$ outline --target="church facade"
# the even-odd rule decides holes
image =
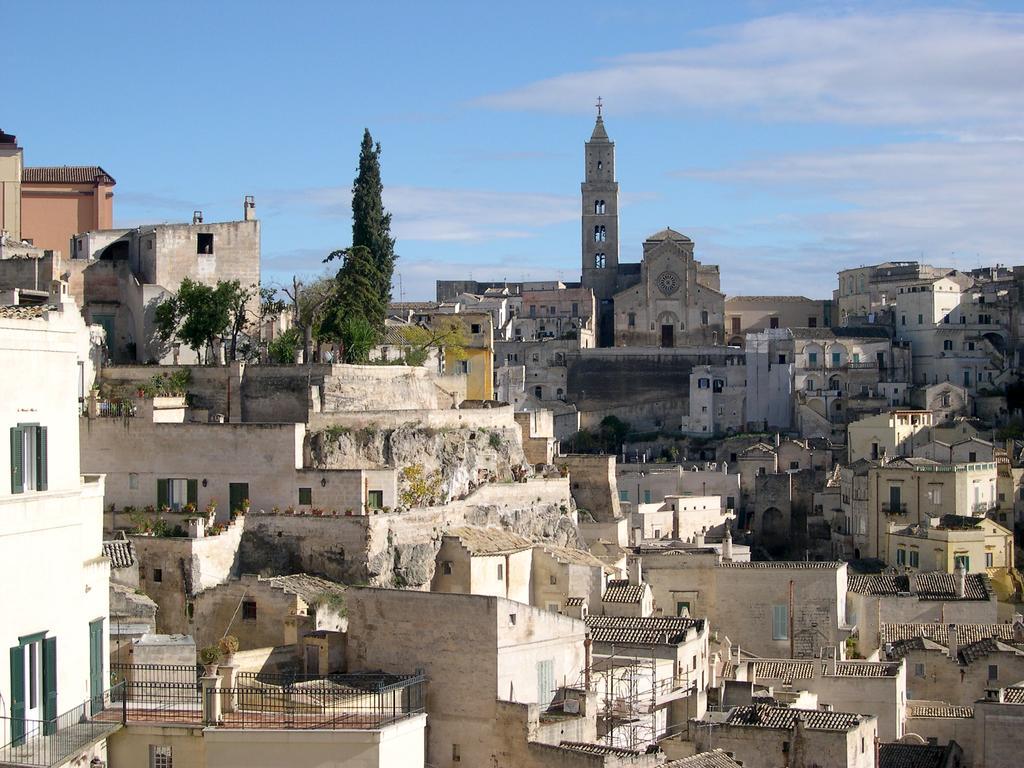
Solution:
[[[599,105],[597,120],[590,140],[585,143],[585,179],[581,185],[582,213],[582,286],[593,290],[598,314],[597,333],[599,346],[640,346],[673,347],[724,343],[724,296],[721,292],[718,266],[702,264],[694,258],[694,242],[685,235],[667,228],[651,236],[643,243],[642,262],[619,264],[618,184],[615,180],[614,144],[607,135]]]

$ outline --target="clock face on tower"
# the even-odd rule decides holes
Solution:
[[[665,271],[658,276],[657,280],[657,284],[662,293],[666,295],[671,295],[678,291],[680,285],[680,281],[678,275],[670,271]]]

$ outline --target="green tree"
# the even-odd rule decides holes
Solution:
[[[631,428],[629,423],[623,421],[613,415],[609,415],[604,418],[600,424],[599,436],[604,452],[612,454],[617,454],[621,452],[622,445]]]
[[[205,350],[212,348],[215,337],[223,335],[232,320],[228,291],[214,288],[185,277],[176,295],[170,296],[158,304],[155,311],[155,324],[159,338],[165,342],[177,338],[192,348],[200,360]]]
[[[290,328],[272,340],[268,346],[268,354],[271,361],[278,364],[292,364],[295,360],[295,354],[302,344],[302,339],[299,331],[295,328]]]
[[[369,338],[371,350],[382,333],[387,306],[377,288],[375,260],[371,251],[364,246],[355,246],[344,252],[344,262],[335,279],[336,291],[319,330],[323,338],[336,340],[346,344],[355,341],[363,345]],[[354,357],[346,349],[344,356],[348,362]],[[361,353],[352,353],[357,357],[362,357]]]
[[[258,293],[256,286],[242,287],[239,280],[219,281],[215,290],[218,302],[222,302],[227,308],[229,317],[227,331],[229,339],[228,359],[233,361],[237,359],[239,337],[247,325],[254,319],[259,322],[260,318],[250,318],[248,306]],[[257,337],[259,331],[257,326]]]
[[[375,284],[383,304],[387,305],[391,299],[391,286],[395,261],[394,246],[395,242],[390,233],[391,214],[385,211],[382,198],[383,188],[381,177],[380,162],[381,147],[379,143],[375,144],[369,131],[365,128],[360,150],[358,173],[353,183],[352,196],[353,227],[352,234],[352,247],[365,246],[372,254],[376,272]]]
[[[282,290],[291,302],[295,326],[302,334],[302,345],[305,361],[311,361],[312,342],[315,335],[319,335],[320,328],[325,318],[331,311],[338,289],[338,282],[335,278],[323,277],[306,284],[294,277],[291,289],[286,288]]]
[[[462,319],[450,315],[446,316],[436,316],[430,327],[414,325],[402,329],[402,336],[411,347],[406,354],[406,362],[410,365],[422,365],[431,349],[436,349],[443,354],[445,360],[461,360],[466,358],[466,347],[470,342]]]
[[[375,328],[362,315],[353,315],[343,320],[338,330],[338,339],[342,342],[344,362],[352,364],[362,364],[368,362],[370,353],[377,343],[379,336]]]

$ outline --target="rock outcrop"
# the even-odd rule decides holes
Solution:
[[[402,506],[409,507],[442,504],[464,497],[481,485],[491,482],[508,482],[532,475],[522,448],[519,428],[515,424],[505,428],[453,429],[435,429],[411,423],[394,428],[383,429],[367,428],[355,430],[341,427],[332,427],[311,434],[308,440],[311,466],[327,469],[349,469],[393,467],[399,471],[399,498],[404,500]],[[409,468],[416,468],[416,475],[427,482],[427,488],[415,489]]]

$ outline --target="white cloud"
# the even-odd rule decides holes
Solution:
[[[578,198],[572,196],[523,192],[506,192],[395,185],[384,187],[384,205],[392,214],[392,234],[400,241],[479,241],[535,237],[541,228],[574,220],[580,215]],[[275,193],[271,193],[272,205],[288,214],[305,207],[317,215],[348,219],[351,215],[351,191],[347,188],[330,187]]]
[[[949,11],[920,11],[891,14],[787,15],[763,18],[710,31],[708,45],[617,57],[591,70],[565,74],[479,99],[477,104],[504,109],[526,109],[572,113],[588,107],[594,95],[601,94],[613,112],[676,112],[694,109],[738,112],[763,119],[791,122],[827,121],[839,123],[951,127],[959,131],[981,125],[1019,133],[1022,123],[1020,106],[1021,74],[1024,70],[1024,15]]]
[[[740,189],[793,195],[793,212],[770,222],[749,223],[741,235],[772,229],[800,243],[789,251],[775,246],[767,252],[755,248],[709,247],[723,262],[723,281],[728,280],[727,258],[745,261],[744,271],[775,262],[800,281],[833,282],[836,269],[893,259],[912,259],[967,269],[982,265],[1020,261],[1019,243],[1024,239],[1024,220],[1018,215],[1024,186],[1018,170],[1024,166],[1024,143],[1018,141],[961,143],[917,142],[835,152],[785,155],[731,169],[685,171],[686,176],[732,185]],[[810,197],[818,202],[818,212],[800,212],[800,199]],[[830,210],[821,213],[821,201],[828,202]]]

